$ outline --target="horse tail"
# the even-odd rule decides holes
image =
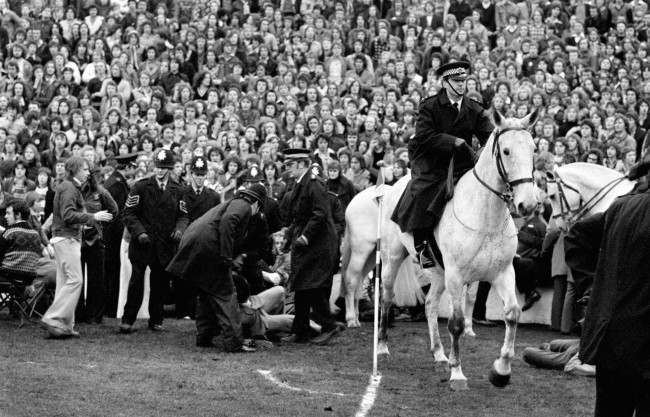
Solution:
[[[349,263],[350,262],[352,249],[351,250],[350,234],[351,234],[348,221],[346,224],[344,234],[342,241],[341,250],[341,283],[342,281],[341,290],[341,295],[344,296],[347,290],[346,279],[346,274]]]
[[[425,273],[420,268],[416,268],[410,257],[407,257],[402,263],[398,270],[393,290],[394,290],[394,300],[397,305],[404,306],[415,306],[424,303],[425,295],[422,290],[419,275]]]

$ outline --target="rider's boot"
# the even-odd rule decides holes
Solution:
[[[427,239],[427,235],[430,234],[428,229],[421,230],[417,229],[413,231],[414,241],[414,245],[417,256],[417,259],[422,269],[430,268],[434,267],[436,264],[434,255],[428,240]]]

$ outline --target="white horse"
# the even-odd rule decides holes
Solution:
[[[628,193],[633,189],[635,182],[630,180],[619,172],[600,165],[578,162],[558,167],[552,172],[547,172],[547,194],[553,210],[553,217],[561,230],[566,230],[574,223],[584,216],[605,211],[611,205],[615,198]]]
[[[452,389],[467,389],[467,382],[461,368],[459,342],[464,330],[465,320],[462,305],[465,285],[481,280],[490,282],[504,302],[506,332],[503,346],[490,374],[490,381],[496,386],[502,387],[509,383],[517,322],[521,311],[517,303],[514,272],[512,264],[517,245],[517,231],[509,211],[511,205],[524,215],[537,207],[535,187],[532,179],[534,143],[528,129],[537,116],[532,114],[520,119],[505,119],[496,112],[494,116],[496,127],[479,158],[473,171],[465,174],[456,185],[453,199],[447,204],[434,234],[440,248],[445,268],[435,267],[426,301],[426,310],[431,341],[431,348],[436,364],[451,368],[450,385]],[[410,179],[402,177],[384,197],[383,224],[389,233],[382,230],[382,246],[381,250],[383,295],[379,352],[387,354],[387,314],[393,302],[395,275],[401,263],[408,253],[414,254],[412,234],[403,233],[388,225],[391,214]],[[448,325],[452,346],[449,360],[445,355],[439,334],[437,321],[439,297],[445,289],[449,292],[453,309]]]
[[[363,190],[352,199],[346,210],[346,227],[342,247],[342,287],[346,305],[346,320],[348,327],[360,327],[358,305],[361,294],[363,280],[372,270],[375,265],[375,258],[377,231],[377,217],[379,213],[379,204],[378,197],[384,199],[382,203],[384,207],[382,225],[382,239],[386,239],[390,235],[398,235],[400,231],[396,223],[390,220],[390,210],[386,210],[387,205],[393,209],[410,178],[410,174],[396,186],[381,185]],[[414,257],[406,257],[402,263],[402,274],[396,277],[395,294],[396,299],[402,299],[404,305],[414,305],[417,301],[422,302],[424,297],[420,290],[420,284],[415,275],[422,274],[431,282],[431,274],[438,274],[437,270],[422,270]],[[464,334],[471,337],[475,336],[471,319],[476,295],[476,283],[467,292],[465,311],[465,325]],[[408,247],[404,246],[403,251],[409,251]]]

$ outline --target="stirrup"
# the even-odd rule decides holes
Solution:
[[[417,259],[420,266],[423,269],[433,268],[436,264],[433,253],[429,244],[428,241],[424,241],[423,243],[416,248],[417,255]]]

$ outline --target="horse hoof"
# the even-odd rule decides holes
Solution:
[[[347,320],[347,327],[350,328],[357,328],[361,327],[361,325],[358,319]]]
[[[476,333],[471,329],[465,328],[464,333],[465,336],[474,338],[476,337]]]
[[[502,388],[508,385],[510,381],[510,374],[504,375],[499,374],[495,369],[491,369],[490,373],[489,374],[489,380],[495,387]]]
[[[468,387],[467,380],[451,380],[450,382],[450,386],[451,390],[456,391],[464,391],[469,389]]]
[[[390,355],[387,345],[385,342],[380,342],[378,345],[377,351],[378,355]]]

